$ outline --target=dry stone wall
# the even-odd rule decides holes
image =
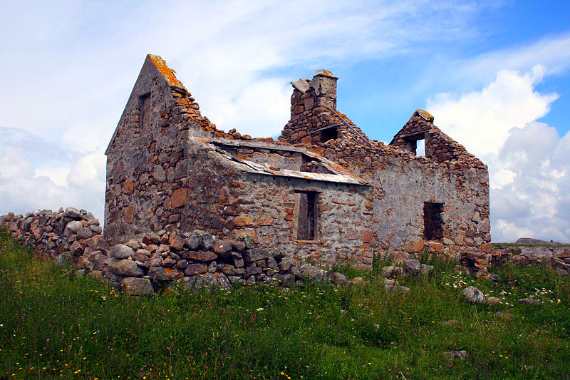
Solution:
[[[570,246],[556,245],[515,245],[505,247],[501,247],[493,251],[490,262],[491,266],[500,266],[506,263],[511,263],[517,265],[533,265],[537,264],[548,265],[561,275],[570,275]]]
[[[325,279],[330,275],[322,269],[307,264],[299,265],[280,251],[251,246],[249,239],[232,240],[219,238],[204,231],[182,232],[173,229],[145,233],[136,238],[112,245],[102,237],[100,224],[89,212],[72,208],[54,212],[45,210],[25,215],[8,214],[0,218],[0,226],[9,231],[12,236],[42,255],[62,264],[68,263],[74,266],[80,274],[87,275],[107,282],[131,295],[147,295],[176,283],[191,287],[229,287],[235,284],[272,283],[287,285],[306,279]]]

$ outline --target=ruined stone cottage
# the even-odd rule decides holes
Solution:
[[[181,231],[204,230],[222,238],[247,240],[256,247],[273,250],[298,262],[307,261],[329,267],[343,261],[370,267],[374,254],[386,252],[422,252],[426,250],[452,256],[473,253],[468,257],[476,267],[478,252],[490,249],[488,167],[434,125],[434,119],[427,111],[417,110],[389,144],[371,140],[346,116],[337,110],[337,79],[330,71],[320,71],[310,80],[292,81],[291,116],[278,139],[249,137],[233,130],[227,133],[217,129],[200,111],[198,103],[161,57],[148,54],[107,150],[107,178],[104,234],[107,239],[118,242],[145,232],[175,229]]]

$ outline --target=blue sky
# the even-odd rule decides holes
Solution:
[[[339,76],[338,108],[350,116],[370,137],[388,142],[416,108],[425,108],[434,114],[436,124],[488,163],[491,175],[492,239],[504,241],[524,236],[570,241],[570,72],[570,1],[429,1],[425,0],[381,1],[207,1],[118,2],[70,1],[5,3],[0,18],[0,71],[0,213],[73,205],[103,214],[105,163],[104,152],[147,52],[163,56],[201,104],[202,111],[224,130],[234,128],[258,136],[276,136],[289,117],[290,80],[311,76],[316,69],[329,68]]]

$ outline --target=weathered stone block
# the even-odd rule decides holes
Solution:
[[[127,277],[122,280],[122,289],[126,294],[136,296],[148,296],[154,294],[154,290],[151,283],[149,279],[143,278],[131,277]]]

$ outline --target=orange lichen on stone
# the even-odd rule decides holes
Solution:
[[[155,67],[164,77],[167,81],[170,86],[176,86],[181,88],[185,88],[183,84],[176,78],[174,70],[168,67],[165,61],[159,56],[149,54],[148,59],[152,62]]]

